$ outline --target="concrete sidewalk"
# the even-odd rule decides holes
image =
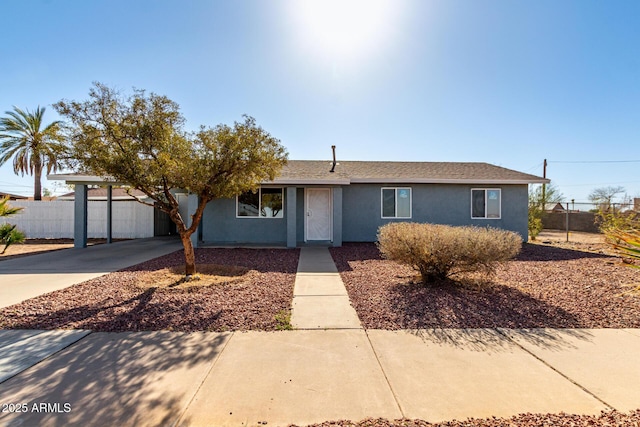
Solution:
[[[140,333],[92,333],[22,373],[0,383],[0,403],[25,404],[26,412],[0,413],[0,426],[29,425],[50,426],[71,425],[94,426],[111,425],[126,426],[169,425],[191,426],[300,425],[340,419],[358,421],[368,417],[416,418],[434,422],[472,417],[507,417],[525,412],[594,414],[613,408],[626,412],[640,407],[640,374],[636,360],[640,350],[640,330],[446,330],[392,331],[352,329],[348,330],[311,330],[272,332],[199,333],[148,332]]]
[[[81,249],[72,248],[6,260],[0,262],[0,308],[6,307],[34,297],[70,286],[133,265],[179,250],[182,246],[179,239],[172,237],[155,237],[157,238],[137,239],[107,244],[96,245]]]
[[[294,329],[357,329],[362,327],[356,312],[351,305],[346,289],[338,272],[327,247],[306,247],[301,249],[293,295],[291,323]]]

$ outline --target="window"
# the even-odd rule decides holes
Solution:
[[[381,212],[382,218],[411,218],[411,188],[382,188],[381,205]]]
[[[236,213],[237,217],[251,217],[274,218],[283,218],[283,188],[261,188],[256,192],[247,192],[237,196]]]
[[[501,219],[501,189],[471,189],[471,214],[472,218]]]

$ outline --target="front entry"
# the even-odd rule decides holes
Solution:
[[[306,241],[332,241],[332,223],[331,188],[306,188],[306,214],[305,218],[306,226]]]

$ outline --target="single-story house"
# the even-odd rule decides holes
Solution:
[[[312,244],[339,246],[344,242],[374,242],[379,227],[393,221],[425,222],[456,225],[492,226],[516,232],[526,241],[528,234],[528,183],[549,183],[547,179],[485,163],[440,162],[348,161],[318,161],[290,160],[275,180],[263,183],[257,192],[241,194],[234,198],[213,200],[206,206],[198,234],[193,236],[195,245],[208,244],[235,245],[278,245],[290,247]],[[71,184],[109,184],[101,178],[75,175],[57,175],[50,178],[62,179]],[[197,196],[185,197],[185,212],[193,213],[197,206]],[[82,210],[80,206],[75,213],[81,217],[76,222],[82,221]]]

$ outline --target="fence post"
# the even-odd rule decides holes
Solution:
[[[569,204],[567,201],[566,206],[566,242],[569,242]]]
[[[107,242],[108,244],[112,243],[112,190],[112,186],[108,184],[107,189]]]

